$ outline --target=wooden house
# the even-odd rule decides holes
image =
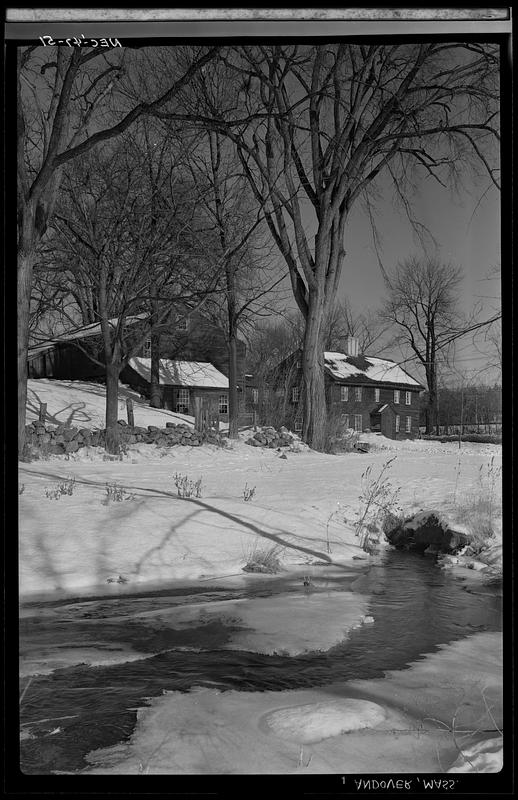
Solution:
[[[350,338],[347,343],[347,353],[324,352],[324,371],[326,400],[329,415],[338,416],[345,427],[361,432],[366,431],[378,432],[392,439],[412,438],[419,434],[420,394],[425,388],[405,370],[392,360],[358,354],[357,340]],[[301,353],[295,353],[283,362],[281,373],[288,410],[285,424],[297,431],[302,430],[301,397],[302,369]]]
[[[228,419],[228,390],[229,354],[224,332],[198,312],[166,321],[160,328],[160,387],[163,407],[173,410],[190,409],[182,413],[194,414],[194,397],[202,397],[222,420]],[[103,362],[101,326],[97,323],[58,335],[52,340],[31,346],[28,355],[28,378],[52,378],[64,380],[104,381],[105,368],[88,357],[88,352]],[[136,388],[145,396],[149,396],[151,340],[150,334],[121,373],[120,381]],[[238,388],[240,399],[244,397],[245,375],[245,344],[239,340],[237,347],[238,373]],[[135,337],[142,338],[147,322],[147,315],[137,315],[127,319],[127,341],[131,342],[131,327],[135,328]]]
[[[162,407],[183,414],[195,415],[196,398],[200,399],[203,405],[209,412],[211,417],[217,417],[224,421],[228,420],[228,392],[229,382],[227,377],[212,364],[208,362],[185,361],[166,359],[159,359],[159,382]],[[149,394],[151,370],[151,358],[136,357],[131,359],[121,374],[121,381],[140,391],[144,395]]]

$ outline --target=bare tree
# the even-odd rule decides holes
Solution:
[[[344,261],[347,224],[352,207],[371,189],[378,176],[390,177],[409,217],[415,225],[407,195],[414,167],[417,179],[428,176],[444,185],[449,185],[468,163],[481,171],[492,185],[498,186],[497,149],[498,47],[490,44],[433,41],[414,44],[290,44],[254,45],[230,48],[224,56],[226,75],[235,75],[235,93],[224,107],[214,108],[205,119],[190,118],[230,137],[237,146],[252,189],[265,210],[270,232],[289,268],[293,293],[305,321],[303,362],[305,414],[303,438],[317,449],[323,448],[326,413],[323,365],[323,324],[334,302]]]
[[[381,352],[385,346],[382,341],[387,330],[387,326],[376,312],[367,310],[354,312],[348,300],[336,301],[329,315],[324,322],[323,334],[325,350],[330,351],[344,351],[348,337],[353,337],[357,339],[360,352],[373,355]]]
[[[25,433],[25,412],[27,389],[27,354],[30,314],[30,301],[34,268],[39,246],[51,221],[65,166],[102,142],[120,135],[141,115],[151,113],[171,101],[199,69],[214,57],[217,48],[193,49],[191,64],[153,100],[140,101],[128,109],[122,93],[117,90],[117,79],[124,75],[124,60],[138,56],[127,56],[124,49],[114,48],[108,51],[99,49],[31,46],[17,49],[17,101],[18,247],[17,286],[18,290],[18,430],[19,449],[23,448]]]
[[[270,262],[268,243],[264,241],[264,218],[250,192],[232,144],[224,140],[219,133],[209,131],[192,161],[192,177],[200,192],[200,207],[206,216],[208,230],[214,232],[212,243],[212,259],[223,265],[218,290],[205,305],[204,312],[224,333],[228,348],[229,380],[229,438],[237,440],[239,419],[238,370],[238,336],[244,331],[252,316],[268,311],[273,290],[285,277]]]
[[[106,378],[106,449],[112,453],[118,452],[118,387],[121,370],[142,346],[153,325],[158,328],[171,318],[176,306],[190,305],[214,288],[213,274],[193,273],[190,261],[192,250],[189,245],[190,234],[185,217],[178,213],[178,190],[174,196],[175,208],[166,193],[146,184],[147,163],[135,158],[135,147],[123,138],[118,147],[100,148],[69,170],[62,183],[62,194],[54,213],[54,234],[49,255],[55,265],[56,278],[76,303],[61,307],[63,321],[68,321],[68,333],[79,317],[90,319],[100,324],[100,342],[90,338],[91,347],[79,338],[73,342],[91,361],[104,369]]]
[[[258,409],[260,422],[276,426],[285,424],[289,406],[289,396],[288,391],[293,379],[297,373],[297,361],[295,357],[302,348],[303,342],[303,320],[299,311],[295,310],[276,317],[266,322],[260,319],[256,321],[255,327],[249,338],[249,349],[247,353],[247,369],[252,373],[254,386],[258,391]]]
[[[437,403],[438,365],[440,360],[446,360],[457,340],[490,324],[493,319],[480,321],[475,314],[465,317],[459,310],[460,285],[462,280],[462,270],[450,264],[444,264],[433,258],[421,259],[414,257],[399,264],[386,278],[388,296],[382,312],[383,318],[397,329],[392,343],[402,345],[404,351],[409,351],[424,370],[428,392],[426,416],[426,432],[431,434],[433,425],[437,423]]]
[[[484,293],[480,299],[485,302],[489,301],[488,307],[493,313],[494,321],[484,329],[484,336],[475,342],[475,346],[478,352],[485,357],[486,361],[485,366],[485,370],[492,371],[500,384],[502,383],[503,373],[502,331],[501,308],[501,294],[497,289],[495,293],[488,294]],[[501,282],[501,270],[500,265],[493,265],[484,280],[491,284],[496,281]]]

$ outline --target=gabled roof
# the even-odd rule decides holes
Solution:
[[[412,388],[421,391],[424,387],[397,364],[392,360],[361,355],[357,356],[348,356],[342,353],[334,352],[324,352],[325,367],[329,375],[341,383],[364,384],[387,384]]]
[[[46,341],[33,345],[28,348],[28,357],[30,358],[40,353],[53,348],[57,344],[76,339],[82,339],[102,335],[101,323],[97,322],[77,328],[62,332],[55,337]],[[148,313],[143,312],[139,314],[127,317],[125,321],[125,326],[133,325],[149,317]],[[115,328],[119,322],[118,318],[113,318],[107,321],[111,327]]]
[[[229,383],[227,377],[208,362],[186,361],[178,361],[167,359],[159,359],[159,384],[164,385],[171,385],[188,387],[228,389]],[[151,358],[131,358],[128,365],[137,372],[141,377],[150,383],[151,373]]]

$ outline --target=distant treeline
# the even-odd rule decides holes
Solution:
[[[500,385],[491,386],[479,385],[454,388],[441,388],[438,393],[438,412],[436,433],[443,434],[450,434],[459,433],[461,424],[465,433],[500,433],[502,418],[502,390]],[[424,425],[424,410],[427,400],[427,392],[422,395],[421,404],[423,411],[421,415],[420,425]]]

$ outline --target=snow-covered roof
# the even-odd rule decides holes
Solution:
[[[167,359],[159,359],[159,383],[165,385],[173,385],[189,387],[228,389],[228,378],[209,362],[187,361],[179,361]],[[151,358],[131,358],[128,365],[149,383],[151,375]]]
[[[401,385],[407,385],[419,389],[423,388],[420,383],[413,378],[397,364],[391,360],[361,355],[355,357],[336,352],[325,352],[325,366],[330,374],[337,380],[344,382],[381,383],[387,383]]]
[[[101,323],[97,322],[69,330],[58,334],[52,339],[33,345],[28,348],[28,354],[29,358],[52,348],[58,343],[62,343],[70,340],[87,338],[91,336],[101,335]],[[143,313],[127,317],[125,321],[126,326],[131,325],[146,319],[150,314]],[[115,328],[119,322],[118,318],[113,318],[107,321],[111,327]]]

